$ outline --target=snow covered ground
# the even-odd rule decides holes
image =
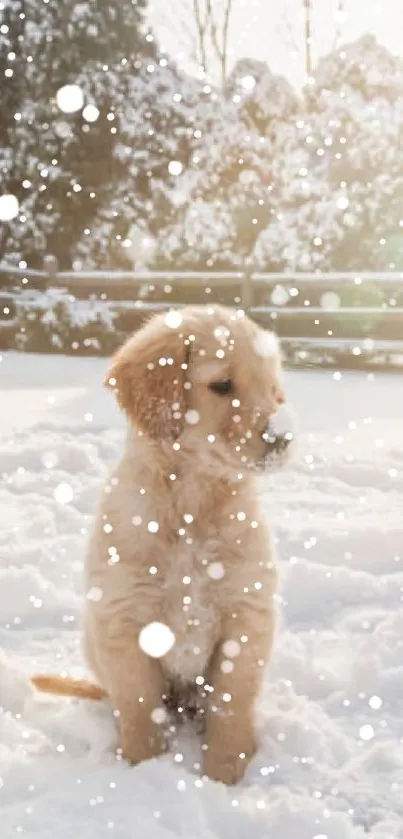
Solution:
[[[98,359],[73,359],[5,353],[0,364],[0,471],[3,475],[0,496],[0,835],[6,839],[22,834],[37,839],[107,839],[226,839],[398,839],[403,836],[403,459],[402,432],[403,390],[399,376],[313,372],[288,373],[288,388],[300,425],[299,453],[292,469],[263,482],[264,501],[276,528],[281,572],[282,619],[273,663],[260,704],[261,747],[241,786],[231,789],[199,780],[194,764],[198,759],[198,741],[189,729],[181,733],[171,755],[133,769],[113,759],[114,729],[107,706],[35,696],[26,679],[32,671],[63,670],[80,676],[83,664],[80,652],[81,573],[85,540],[105,467],[117,457],[123,428],[111,395],[101,390],[105,361]]]

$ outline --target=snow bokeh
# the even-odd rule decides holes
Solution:
[[[56,102],[60,111],[67,114],[72,114],[82,109],[84,104],[84,94],[82,88],[76,84],[67,84],[59,89],[56,94]]]
[[[99,117],[99,109],[93,104],[89,103],[83,108],[82,115],[85,120],[90,123],[96,122]]]
[[[207,573],[210,579],[218,581],[222,579],[225,575],[225,570],[224,566],[222,562],[217,561],[215,562],[211,562],[207,567]]]
[[[179,161],[174,160],[169,162],[168,168],[169,172],[172,176],[177,176],[181,174],[183,170],[183,166],[181,162]]]
[[[82,575],[84,550],[106,468],[117,460],[124,439],[123,423],[111,394],[101,388],[105,366],[103,360],[5,354],[1,363],[2,401],[0,461],[3,480],[0,490],[1,594],[0,623],[0,792],[2,833],[6,838],[25,833],[34,839],[69,839],[73,832],[85,839],[127,838],[135,822],[135,834],[157,839],[191,836],[195,839],[224,839],[232,833],[236,839],[402,839],[403,807],[400,792],[403,778],[402,539],[403,463],[401,440],[402,391],[395,376],[344,373],[335,380],[331,371],[288,373],[285,380],[299,421],[298,452],[293,467],[261,482],[264,506],[275,527],[280,573],[278,600],[280,619],[272,664],[259,702],[260,749],[240,785],[229,790],[199,778],[200,740],[187,725],[172,735],[171,754],[132,769],[115,759],[116,730],[109,705],[35,695],[27,681],[31,672],[60,672],[79,677],[87,675],[81,653],[80,618],[84,597],[100,598],[101,590],[85,590]],[[223,646],[225,673],[235,668],[242,644],[229,638]],[[57,502],[54,489],[63,484],[73,488],[75,494],[68,505]],[[151,714],[156,725],[164,722],[164,710],[156,707]],[[90,408],[94,420],[89,424],[84,418]]]
[[[256,354],[257,355],[262,358],[266,358],[275,357],[279,352],[279,343],[276,335],[272,332],[264,331],[260,331],[257,335],[253,342],[253,348]]]
[[[0,222],[8,222],[14,219],[18,215],[19,211],[19,204],[18,200],[16,196],[12,194],[4,194],[0,196]]]
[[[167,312],[164,318],[164,321],[167,326],[172,329],[177,329],[182,324],[183,318],[179,310],[171,310]]]
[[[54,495],[56,500],[61,504],[68,504],[73,500],[74,494],[72,487],[66,482],[62,482],[55,488]]]
[[[198,411],[195,409],[190,409],[186,411],[185,416],[185,421],[190,425],[197,425],[200,419],[200,415]]]
[[[160,622],[152,622],[144,627],[141,631],[139,637],[139,646],[147,655],[153,658],[162,658],[171,650],[175,643],[175,636],[171,629],[167,625]]]
[[[256,85],[256,79],[251,75],[245,75],[241,80],[241,84],[243,89],[247,91],[249,91],[253,90]]]

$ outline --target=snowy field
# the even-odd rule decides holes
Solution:
[[[170,755],[133,769],[113,759],[115,735],[109,707],[33,695],[27,680],[29,672],[50,670],[82,675],[79,624],[82,598],[81,577],[85,540],[105,469],[118,455],[123,427],[111,395],[101,389],[105,360],[5,354],[1,362],[0,470],[4,475],[0,490],[0,836],[5,839],[20,835],[40,839],[227,839],[398,839],[403,836],[403,451],[402,435],[403,389],[399,376],[322,372],[289,372],[288,388],[300,429],[298,458],[291,470],[263,482],[264,501],[277,533],[281,575],[282,618],[274,658],[260,704],[261,747],[242,784],[231,789],[200,780],[194,766],[199,757],[197,740],[192,731],[183,730]]]

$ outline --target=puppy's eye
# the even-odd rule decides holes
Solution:
[[[234,383],[232,379],[226,379],[214,382],[209,385],[209,389],[218,395],[225,396],[230,395],[234,393]]]

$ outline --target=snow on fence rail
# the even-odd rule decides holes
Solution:
[[[337,351],[355,356],[382,354],[386,357],[403,353],[403,272],[262,273],[249,266],[243,271],[214,272],[188,271],[59,271],[56,258],[48,255],[44,258],[42,270],[22,268],[0,263],[0,283],[4,290],[0,292],[0,345],[14,346],[11,338],[18,331],[19,315],[23,309],[25,314],[39,305],[44,319],[49,296],[64,294],[72,311],[96,303],[98,317],[103,307],[118,318],[124,316],[124,330],[136,328],[148,313],[191,302],[219,301],[240,306],[259,322],[276,330],[286,348],[303,358],[307,351]]]

